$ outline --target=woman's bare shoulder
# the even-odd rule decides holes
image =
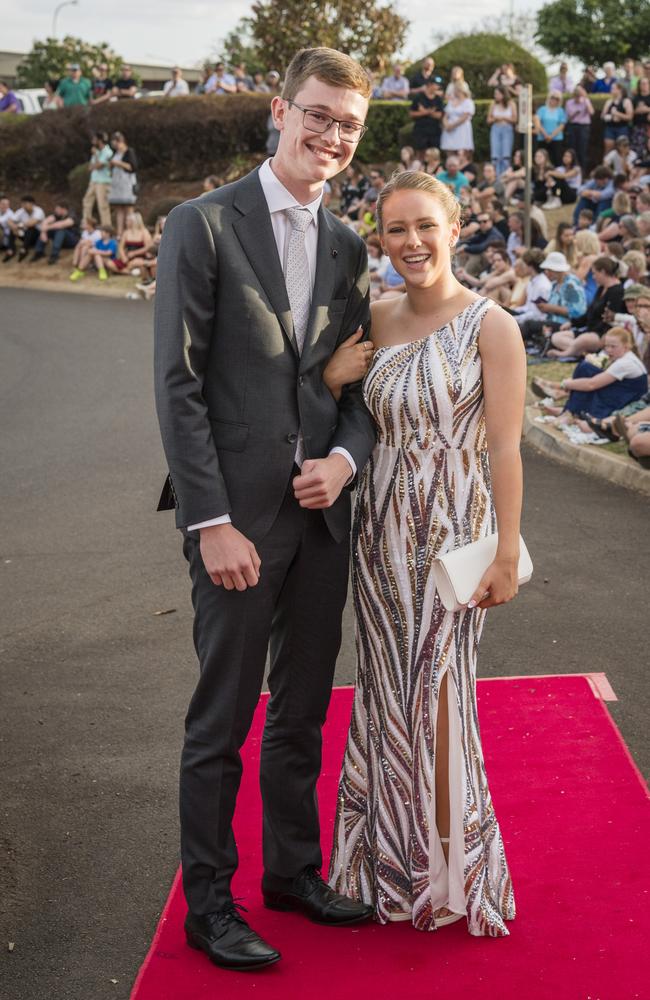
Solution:
[[[371,303],[371,336],[373,339],[381,339],[382,333],[392,322],[395,315],[396,308],[400,302],[401,296],[394,297],[378,300]]]

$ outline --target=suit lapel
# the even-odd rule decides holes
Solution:
[[[284,276],[278,254],[269,211],[258,177],[258,171],[254,171],[240,182],[233,205],[242,213],[241,218],[232,223],[234,230],[257,278],[262,286],[287,338],[296,354],[299,355],[293,328],[293,323]]]
[[[306,358],[310,349],[315,345],[320,334],[329,321],[328,311],[335,285],[337,250],[334,241],[333,228],[328,214],[321,205],[318,215],[318,233],[316,263],[316,271],[311,306],[309,323],[302,354],[302,361]]]

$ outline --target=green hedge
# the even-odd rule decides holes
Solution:
[[[0,122],[0,185],[15,193],[33,187],[59,193],[67,190],[71,170],[88,161],[90,136],[94,130],[123,131],[137,152],[140,175],[152,180],[191,181],[226,167],[236,168],[242,153],[264,153],[269,102],[266,95],[235,95],[227,97],[192,97],[169,100],[153,99],[101,105],[95,109],[71,108],[29,116],[3,116]],[[399,158],[400,145],[408,144],[411,128],[408,102],[372,101],[368,117],[369,130],[359,147],[358,157],[362,162],[379,164]],[[486,122],[489,100],[477,100],[473,123],[477,161],[489,158],[489,128]],[[598,162],[602,155],[602,129],[600,119],[595,117],[592,129],[592,162]],[[602,107],[605,97],[593,97],[594,107]]]
[[[226,97],[206,96],[169,99],[148,99],[109,103],[92,108],[75,107],[25,116],[6,125],[6,115],[0,123],[0,183],[9,188],[32,186],[58,191],[65,189],[69,171],[89,159],[89,138],[95,130],[122,131],[136,151],[140,170],[149,177],[171,180],[194,180],[212,171],[216,163],[249,151],[260,151],[264,149],[269,101],[265,95],[244,95]]]

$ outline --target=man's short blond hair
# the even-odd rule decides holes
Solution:
[[[312,76],[331,86],[357,91],[365,98],[369,98],[371,93],[371,83],[368,75],[361,65],[348,55],[327,47],[300,49],[293,58],[287,70],[281,97],[286,100],[293,100],[307,79]]]

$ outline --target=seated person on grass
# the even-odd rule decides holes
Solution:
[[[606,319],[606,313],[614,314],[626,311],[623,286],[618,275],[619,267],[618,262],[602,255],[593,262],[592,273],[598,289],[596,295],[583,316],[572,324],[566,323],[561,325],[558,331],[551,335],[552,348],[547,351],[548,358],[565,358],[580,357],[589,352],[597,351],[604,347],[603,339],[607,331],[613,324]]]
[[[536,395],[551,398],[559,403],[568,392],[568,397],[562,405],[555,406],[543,403],[542,407],[547,414],[557,417],[557,423],[566,423],[580,417],[584,422],[589,418],[604,418],[626,405],[642,398],[648,390],[648,374],[645,366],[637,354],[632,335],[625,327],[612,327],[604,337],[604,348],[608,358],[607,366],[603,369],[585,359],[576,366],[571,377],[558,383],[540,378],[533,379],[531,388]]]

